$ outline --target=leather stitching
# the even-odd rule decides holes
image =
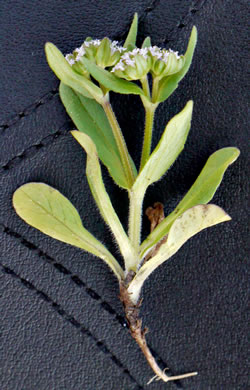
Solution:
[[[67,123],[72,123],[70,119],[67,119],[61,127],[54,134],[50,134],[45,137],[39,142],[35,144],[30,146],[19,154],[15,156],[6,163],[1,167],[0,166],[0,170],[6,171],[13,168],[25,159],[31,157],[36,154],[37,151],[51,144],[59,137],[63,135],[67,135],[69,131],[65,129],[63,129]]]
[[[51,265],[59,272],[69,277],[74,284],[81,288],[84,288],[86,293],[94,300],[99,301],[99,305],[107,312],[124,328],[129,329],[125,318],[117,313],[116,312],[109,303],[102,299],[102,298],[96,291],[91,288],[78,276],[74,274],[67,268],[59,263],[49,255],[44,252],[38,247],[34,244],[30,242],[25,238],[18,233],[5,226],[2,222],[0,224],[2,232],[15,239],[30,250],[36,252],[39,257],[46,262]],[[151,351],[156,360],[163,370],[167,365],[159,355],[154,351],[150,345],[149,346]],[[179,381],[176,381],[171,384],[176,386],[179,390],[183,389]],[[174,375],[170,368],[167,373],[170,375]]]
[[[25,108],[25,109],[16,115],[8,119],[6,123],[0,124],[0,130],[4,131],[16,124],[18,122],[25,117],[29,116],[31,114],[35,111],[41,106],[52,100],[53,98],[59,94],[58,89],[53,89],[44,95],[40,98],[34,103]]]
[[[178,32],[179,29],[182,29],[188,26],[192,20],[193,15],[194,15],[201,10],[202,7],[206,4],[208,0],[194,0],[190,6],[189,10],[184,17],[181,18],[175,27],[171,30],[169,34],[173,35]],[[174,38],[170,39],[165,38],[165,39],[159,41],[160,43],[167,44],[172,41],[174,41]]]
[[[34,284],[30,282],[23,278],[14,271],[8,267],[1,263],[0,265],[2,272],[14,278],[27,288],[32,291],[41,299],[45,302],[49,304],[64,320],[68,322],[72,325],[79,330],[79,332],[85,335],[94,341],[97,347],[115,363],[123,372],[123,374],[127,376],[133,382],[138,386],[135,390],[143,390],[143,388],[130,373],[128,369],[124,367],[120,360],[110,351],[103,341],[99,341],[83,324],[78,321],[71,315],[64,310],[61,305],[52,300],[48,295],[41,290],[36,288]]]

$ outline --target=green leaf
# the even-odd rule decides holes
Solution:
[[[130,29],[128,35],[124,44],[124,47],[127,48],[129,47],[129,51],[130,50],[136,47],[136,41],[138,26],[138,14],[136,13],[135,12],[134,16]]]
[[[171,226],[176,219],[188,209],[196,205],[208,203],[213,197],[222,180],[224,174],[227,169],[239,156],[240,152],[237,148],[231,147],[223,148],[217,151],[210,156],[200,174],[193,185],[172,213],[167,216],[146,239],[141,246],[141,254],[145,253],[164,237],[168,232]]]
[[[13,196],[13,205],[18,215],[26,222],[33,227],[50,236],[58,240],[85,250],[104,260],[114,272],[118,279],[123,278],[123,271],[118,263],[109,251],[90,233],[83,227],[80,217],[77,211],[70,201],[55,189],[43,183],[29,183],[22,186],[16,190]]]
[[[192,61],[193,55],[197,41],[197,30],[195,26],[194,26],[191,33],[187,49],[185,55],[185,63],[182,69],[177,73],[166,77],[161,80],[159,84],[159,89],[158,94],[156,100],[158,102],[162,102],[166,100],[175,90],[178,86],[179,83],[188,71]]]
[[[145,38],[142,45],[142,48],[146,48],[151,46],[151,39],[149,36]]]
[[[82,56],[82,60],[87,70],[91,75],[95,79],[102,85],[108,89],[121,94],[129,94],[144,95],[143,90],[138,86],[132,82],[119,78],[112,73],[100,67],[86,58]]]
[[[61,99],[65,107],[67,112],[76,126],[78,130],[88,135],[96,145],[98,154],[103,163],[107,168],[111,176],[120,187],[127,189],[129,186],[122,164],[118,149],[110,125],[103,109],[97,102],[92,99],[88,99],[83,96],[61,82],[59,89]],[[135,172],[137,171],[131,159]]]
[[[48,41],[45,46],[45,50],[48,63],[50,67],[59,79],[65,84],[72,88],[76,91],[80,93],[84,96],[89,98],[93,98],[100,102],[103,97],[103,91],[98,87],[91,81],[85,77],[78,74],[73,70],[63,55],[57,47]]]
[[[181,112],[172,118],[167,125],[161,138],[157,146],[149,158],[142,170],[137,177],[131,191],[141,193],[145,192],[148,186],[161,178],[171,166],[174,162],[184,147],[185,142],[190,128],[192,114],[193,102],[189,101]]]
[[[228,221],[232,218],[225,213],[225,211],[218,206],[210,204],[211,205],[197,205],[186,211],[179,217],[175,221],[171,227],[166,241],[161,245],[156,255],[145,263],[140,269],[131,283],[128,289],[131,299],[135,302],[139,301],[138,300],[141,288],[144,282],[151,273],[160,265],[176,253],[187,240],[199,232],[204,229],[223,222]]]
[[[135,263],[136,254],[127,235],[124,230],[110,200],[109,196],[106,191],[102,180],[102,176],[96,148],[90,137],[78,131],[72,131],[73,136],[77,140],[87,153],[87,163],[86,172],[89,185],[93,196],[104,220],[110,228],[118,244],[125,261],[126,269],[130,269],[131,265]]]

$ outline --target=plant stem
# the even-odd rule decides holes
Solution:
[[[157,98],[159,83],[160,79],[158,77],[154,77],[153,79],[152,94],[152,102],[155,103]]]
[[[134,192],[131,189],[129,192],[130,207],[129,205],[129,237],[131,241],[131,243],[137,253],[139,253],[140,239],[141,232],[142,208],[143,201],[144,195],[144,190],[142,194],[138,191]],[[133,270],[136,271],[137,269]]]
[[[193,372],[185,374],[174,376],[168,376],[165,374],[165,370],[161,370],[151,352],[147,344],[145,336],[149,329],[146,328],[142,329],[142,321],[139,317],[139,309],[141,304],[141,300],[139,303],[135,304],[131,301],[130,296],[127,289],[128,285],[127,280],[120,282],[120,300],[122,301],[131,334],[141,349],[143,353],[146,358],[148,363],[156,375],[153,379],[148,382],[148,384],[152,382],[155,378],[159,378],[166,382],[182,379],[193,376],[197,375],[197,372]],[[130,280],[132,276],[129,274]]]
[[[151,99],[150,90],[148,82],[148,78],[146,74],[141,80],[140,79],[143,89],[143,90],[146,95],[149,99]]]
[[[129,187],[133,187],[132,186],[134,182],[135,178],[132,167],[130,163],[129,153],[128,152],[125,140],[115,115],[111,105],[108,99],[106,99],[102,104],[102,106],[105,112],[111,126],[121,158],[122,163],[124,170],[126,176],[128,181]]]
[[[145,123],[144,136],[142,152],[141,159],[140,167],[140,171],[142,170],[148,159],[150,155],[151,149],[152,136],[154,117],[155,111],[157,107],[157,105],[150,103],[146,104],[144,104],[145,110]]]

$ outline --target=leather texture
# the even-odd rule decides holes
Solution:
[[[0,93],[0,249],[0,390],[140,390],[144,389],[231,390],[247,390],[247,374],[246,304],[247,300],[247,165],[247,43],[247,0],[154,1],[81,1],[67,0],[57,1],[5,0],[0,3],[1,56]],[[225,146],[238,146],[241,151],[240,158],[227,172],[213,202],[224,208],[232,216],[232,221],[203,231],[184,245],[171,261],[156,270],[144,285],[141,314],[145,325],[149,327],[148,341],[161,367],[168,367],[171,375],[197,370],[199,376],[166,385],[156,380],[147,388],[146,383],[153,375],[138,347],[130,337],[118,297],[118,282],[102,261],[86,253],[50,238],[25,224],[15,213],[12,206],[12,194],[22,184],[33,181],[46,183],[56,188],[69,198],[79,211],[85,226],[120,259],[113,241],[91,197],[85,175],[85,154],[69,133],[73,127],[58,97],[58,81],[46,63],[43,44],[50,40],[65,53],[80,45],[87,35],[97,39],[106,36],[123,42],[135,11],[139,14],[139,44],[147,35],[151,35],[153,44],[184,52],[193,24],[198,28],[198,44],[190,71],[170,99],[158,108],[153,143],[156,144],[167,121],[183,108],[187,100],[194,99],[194,112],[191,131],[184,151],[166,176],[147,192],[144,208],[158,201],[164,203],[166,213],[170,212],[193,183],[210,154]],[[143,131],[143,110],[138,97],[113,95],[112,101],[133,158],[138,165]],[[107,172],[103,169],[106,186],[123,224],[127,224],[127,195],[113,184]],[[150,226],[145,218],[142,233],[145,238]]]

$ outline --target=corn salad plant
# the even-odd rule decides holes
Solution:
[[[160,369],[147,345],[146,338],[147,328],[142,329],[142,321],[139,317],[139,308],[141,304],[141,291],[144,282],[155,269],[173,256],[187,240],[202,230],[209,227],[231,219],[227,213],[219,207],[209,203],[220,183],[226,170],[239,156],[239,150],[233,146],[218,150],[210,156],[194,184],[173,211],[165,218],[162,204],[158,203],[146,210],[151,226],[151,233],[141,243],[141,228],[143,200],[148,187],[163,177],[183,149],[190,129],[193,106],[193,101],[188,101],[183,109],[168,122],[155,149],[151,151],[151,144],[155,112],[160,103],[164,102],[176,89],[190,67],[197,39],[197,29],[193,27],[185,54],[181,55],[173,50],[152,46],[149,36],[144,41],[141,48],[136,47],[136,42],[138,18],[136,13],[124,45],[105,37],[101,40],[97,39],[87,38],[81,46],[65,56],[51,43],[47,43],[45,47],[48,64],[61,82],[59,89],[61,100],[77,129],[70,133],[87,153],[86,174],[93,197],[104,220],[112,232],[124,261],[123,268],[106,247],[84,228],[80,216],[71,202],[55,189],[44,183],[28,183],[15,190],[12,203],[18,215],[31,226],[56,239],[83,249],[105,261],[118,279],[120,287],[120,296],[132,337],[136,340],[155,374],[154,378],[167,382],[196,375],[197,371],[176,376],[168,376],[165,371]],[[121,94],[139,95],[145,110],[145,125],[140,167],[137,169],[128,151],[122,132],[112,108],[109,95],[110,91]],[[128,232],[125,231],[113,207],[103,182],[100,160],[107,169],[115,184],[127,191],[130,203],[128,219]]]

